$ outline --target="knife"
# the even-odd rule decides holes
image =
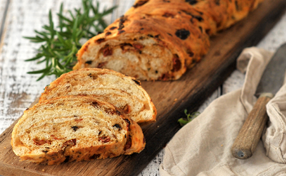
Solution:
[[[234,143],[232,146],[231,151],[233,156],[239,159],[246,159],[252,156],[260,139],[266,123],[268,120],[268,116],[266,110],[266,105],[268,102],[276,93],[282,86],[284,82],[284,78],[286,66],[286,44],[283,44],[276,52],[271,59],[263,73],[263,74],[257,88],[255,95],[258,99],[253,108],[246,119],[236,138]]]

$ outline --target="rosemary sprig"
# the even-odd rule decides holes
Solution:
[[[188,114],[187,109],[185,109],[184,112],[186,116],[186,118],[180,118],[178,121],[182,127],[183,126],[186,125],[188,123],[198,116],[200,113],[198,112],[189,113]]]
[[[103,11],[101,14],[99,11],[99,2],[97,2],[95,8],[93,5],[91,0],[82,0],[82,8],[74,9],[73,11],[69,10],[69,17],[63,15],[63,3],[61,4],[59,13],[57,13],[59,23],[56,28],[52,19],[52,14],[50,9],[49,14],[49,24],[42,27],[44,30],[40,31],[35,30],[36,36],[34,37],[24,37],[34,43],[42,43],[42,45],[37,49],[38,53],[35,57],[25,60],[28,61],[37,61],[38,64],[45,62],[46,64],[45,68],[40,70],[32,71],[28,72],[28,74],[41,74],[37,81],[41,79],[46,76],[54,75],[57,77],[72,70],[72,68],[76,61],[76,54],[78,50],[81,47],[80,40],[84,39],[88,39],[94,36],[98,33],[103,31],[107,26],[103,19],[104,16],[111,13],[116,7],[113,7]]]

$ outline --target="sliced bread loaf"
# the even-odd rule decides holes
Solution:
[[[96,159],[112,158],[124,154],[131,154],[135,152],[140,152],[145,146],[145,140],[140,126],[127,117],[122,114],[112,105],[92,97],[82,96],[67,96],[58,98],[42,101],[24,112],[24,114],[15,126],[12,133],[12,139],[11,143],[15,154],[19,156],[23,160],[28,160],[37,163],[43,163],[51,165],[69,161],[78,161]]]
[[[45,89],[40,98],[40,102],[49,99],[56,97],[71,95],[82,95],[93,96],[100,100],[108,102],[113,105],[128,116],[137,123],[155,121],[156,119],[156,109],[149,96],[145,90],[140,86],[140,82],[132,78],[111,70],[94,68],[86,68],[64,74],[49,85]]]
[[[78,52],[77,58],[78,62],[73,69],[75,70],[88,67],[105,68],[114,70],[141,80],[177,80],[186,72],[187,68],[193,68],[208,51],[210,47],[209,37],[215,35],[217,32],[227,28],[248,15],[263,0],[136,0],[133,6],[122,16],[111,24],[101,33],[87,41]]]

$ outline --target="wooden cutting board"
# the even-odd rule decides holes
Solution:
[[[11,125],[8,129],[1,134],[0,139],[0,174],[5,175],[57,175],[61,176],[82,175],[100,175],[104,176],[125,175],[138,175],[146,166],[168,142],[181,127],[177,121],[180,117],[184,117],[184,109],[188,109],[191,112],[195,111],[218,86],[222,84],[225,80],[235,68],[236,59],[244,47],[255,46],[274,25],[282,14],[285,13],[286,5],[286,0],[267,0],[260,5],[258,9],[254,11],[244,20],[238,23],[229,29],[222,32],[211,39],[211,48],[208,54],[194,68],[190,70],[180,79],[176,81],[162,82],[143,82],[142,85],[150,95],[158,111],[157,122],[152,124],[146,124],[142,126],[146,139],[146,148],[139,154],[134,154],[130,156],[121,156],[113,159],[97,160],[86,162],[75,162],[52,166],[32,164],[26,161],[20,162],[18,157],[13,152],[10,143],[12,130],[16,122]]]

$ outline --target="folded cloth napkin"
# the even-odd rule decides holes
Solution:
[[[280,163],[286,163],[286,85],[283,86],[275,96],[267,105],[267,110],[270,120],[269,124],[263,136],[263,142],[260,141],[252,157],[245,160],[240,160],[233,157],[230,150],[233,143],[248,114],[251,110],[256,100],[254,94],[263,72],[273,53],[253,47],[245,49],[239,57],[237,62],[237,66],[240,71],[246,72],[245,81],[243,87],[239,90],[231,92],[215,100],[195,119],[190,123],[184,126],[172,139],[165,148],[165,153],[162,164],[160,166],[160,172],[161,176],[167,176],[171,175],[178,176],[184,175],[191,176],[195,175],[200,176],[273,176],[286,176],[286,165]]]

